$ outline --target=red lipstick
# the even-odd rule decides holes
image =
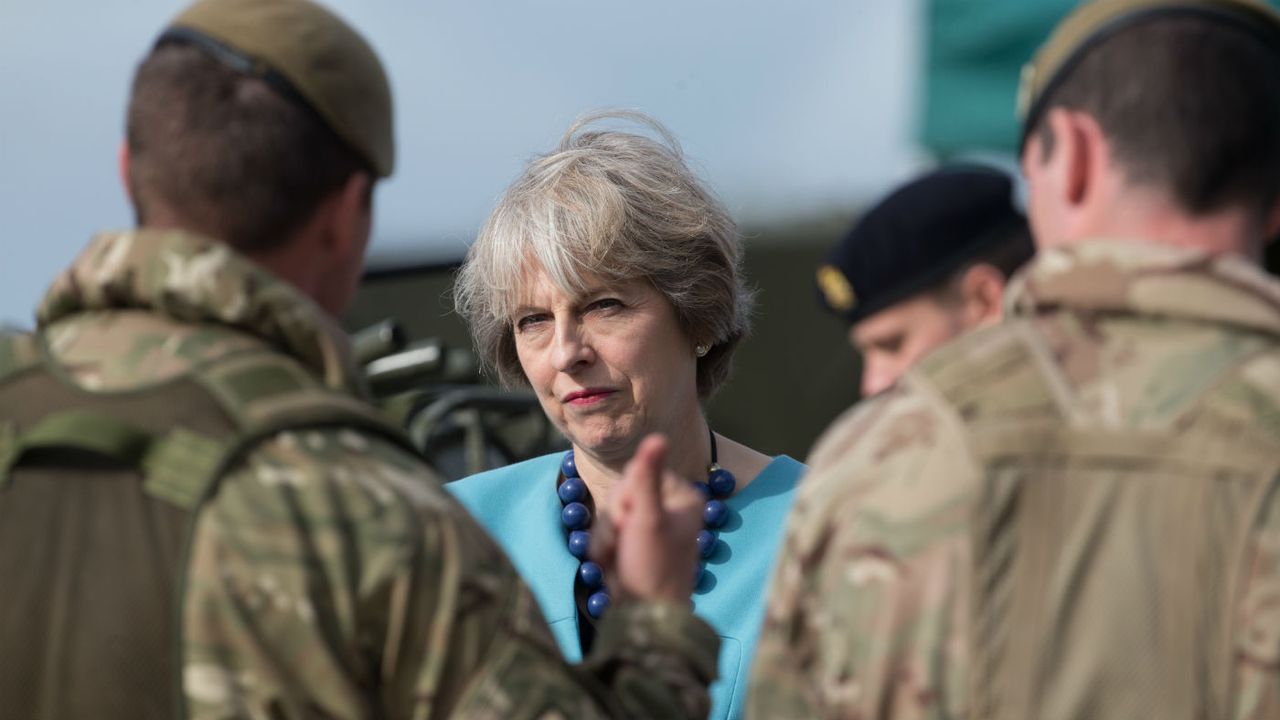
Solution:
[[[615,391],[607,388],[587,388],[567,393],[562,399],[562,403],[581,406],[593,404],[602,401]]]

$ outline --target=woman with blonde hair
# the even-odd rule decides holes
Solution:
[[[741,273],[742,248],[732,219],[687,167],[676,140],[657,122],[635,112],[588,116],[572,126],[554,151],[533,160],[500,200],[468,254],[455,288],[457,308],[469,323],[479,356],[505,385],[529,387],[573,449],[462,479],[448,486],[501,543],[532,588],[566,657],[579,660],[594,640],[594,622],[610,604],[609,578],[585,555],[593,519],[643,437],[654,432],[669,438],[669,466],[680,476],[697,483],[707,496],[699,551],[705,562],[697,576],[686,579],[694,608],[720,634],[719,680],[712,687],[712,718],[740,717],[747,675],[763,615],[763,598],[794,488],[805,467],[787,456],[771,457],[713,432],[702,405],[727,379],[734,350],[747,331],[752,300]],[[646,124],[660,139],[600,127],[603,120]]]

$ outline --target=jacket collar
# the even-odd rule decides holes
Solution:
[[[1137,242],[1120,242],[1099,240],[1041,252],[1011,284],[1005,302],[1009,315],[1031,315],[1059,308],[1167,317],[1227,324],[1280,336],[1280,284],[1254,263],[1235,255],[1211,255],[1201,251]]]
[[[307,296],[218,241],[180,230],[138,230],[97,235],[71,266],[56,278],[37,311],[37,326],[43,328],[59,320],[80,313],[121,308],[149,310],[183,322],[221,324],[255,336],[296,358],[319,376],[328,387],[347,392],[362,392],[363,384],[355,366],[349,340],[339,326]]]

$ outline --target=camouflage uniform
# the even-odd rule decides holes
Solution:
[[[772,589],[748,708],[758,718],[1280,718],[1280,499],[1275,492],[1280,460],[1280,284],[1246,261],[1145,244],[1095,242],[1043,253],[1009,291],[1006,323],[965,337],[928,358],[892,391],[849,412],[820,441],[797,503]]]
[[[189,717],[203,719],[239,717],[420,718],[451,716],[486,717],[704,716],[708,707],[707,684],[713,678],[718,642],[714,632],[684,608],[644,604],[624,605],[610,615],[593,655],[579,667],[562,661],[534,600],[499,549],[450,497],[422,461],[377,436],[339,428],[283,433],[263,441],[222,482],[195,522],[182,611],[182,675]],[[83,388],[118,391],[146,386],[263,341],[300,362],[329,388],[356,395],[361,387],[344,335],[312,302],[221,244],[178,232],[139,231],[99,237],[56,282],[39,310],[39,326],[57,360]]]

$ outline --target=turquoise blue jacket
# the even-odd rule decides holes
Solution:
[[[719,533],[720,540],[693,598],[696,613],[714,627],[720,637],[719,678],[712,688],[712,719],[738,719],[743,713],[746,685],[761,623],[773,561],[779,548],[797,482],[806,466],[786,456],[778,456],[748,486],[727,501],[731,510],[729,519]],[[573,663],[582,659],[573,589],[579,561],[568,553],[565,531],[560,520],[561,505],[555,491],[562,454],[553,454],[461,479],[446,486],[498,540],[532,590],[565,656]]]

